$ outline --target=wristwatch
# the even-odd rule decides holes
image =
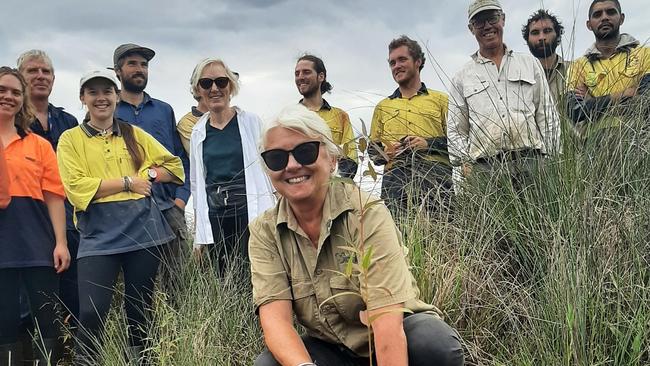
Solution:
[[[158,172],[157,170],[153,168],[149,168],[147,171],[148,179],[150,182],[154,182],[158,177]]]

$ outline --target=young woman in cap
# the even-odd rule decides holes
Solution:
[[[300,365],[338,366],[368,364],[370,357],[376,358],[378,366],[422,366],[427,365],[458,366],[463,365],[463,352],[458,334],[435,314],[435,307],[420,300],[417,285],[408,267],[399,233],[385,204],[365,205],[376,200],[353,185],[332,181],[339,149],[333,142],[330,129],[316,113],[298,105],[288,108],[263,129],[260,150],[270,178],[280,197],[275,208],[267,211],[250,224],[251,236],[249,246],[254,300],[268,349],[255,360],[255,366]],[[354,269],[349,277],[344,275],[348,263],[361,263],[346,246],[360,247],[363,239],[363,247],[372,254],[366,275]],[[368,319],[372,320],[373,346],[371,354],[368,342]],[[301,337],[293,326],[294,316],[307,332]],[[353,294],[365,288],[364,297]]]
[[[203,60],[196,66],[192,81],[193,91],[206,103],[208,110],[199,120],[193,128],[191,137],[190,164],[191,189],[196,211],[195,220],[196,224],[195,245],[207,246],[213,263],[219,275],[224,275],[225,269],[235,257],[247,263],[248,222],[256,217],[274,204],[273,189],[264,171],[257,152],[256,144],[259,139],[261,127],[261,119],[256,115],[230,105],[231,98],[238,94],[239,88],[238,78],[221,59],[212,58]],[[246,265],[243,271],[248,272]]]
[[[4,147],[6,167],[0,167],[9,177],[8,192],[12,199],[7,207],[0,210],[0,365],[17,365],[21,362],[18,335],[20,316],[19,293],[20,285],[25,287],[29,300],[30,311],[37,326],[38,348],[34,351],[39,364],[56,364],[62,355],[61,335],[55,307],[59,284],[57,273],[65,272],[70,262],[66,239],[65,226],[64,194],[54,152],[49,142],[30,131],[28,126],[34,118],[26,96],[26,82],[17,70],[7,67],[0,67],[0,145]]]
[[[74,207],[77,224],[81,237],[78,254],[78,274],[80,309],[77,355],[87,355],[93,351],[111,303],[119,271],[124,273],[125,308],[130,334],[130,353],[136,357],[142,352],[145,335],[143,330],[147,312],[151,305],[154,282],[159,263],[159,246],[173,239],[173,234],[151,196],[151,181],[183,183],[184,173],[180,159],[174,156],[152,137],[141,129],[118,120],[113,117],[118,97],[118,86],[113,74],[107,70],[87,73],[80,81],[80,99],[88,110],[88,116],[81,125],[64,133],[60,138],[57,156],[66,193]]]

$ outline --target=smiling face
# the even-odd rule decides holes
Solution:
[[[393,78],[398,85],[406,85],[415,77],[419,74],[419,69],[422,62],[419,60],[415,61],[409,51],[408,47],[404,45],[393,49],[389,54],[389,65]]]
[[[318,157],[315,163],[308,165],[302,165],[290,154],[287,166],[283,170],[277,171],[267,170],[272,183],[276,190],[292,204],[319,204],[324,199],[327,192],[329,180],[337,162],[328,152],[324,144],[320,144]],[[278,149],[289,151],[293,150],[296,146],[306,142],[318,140],[302,133],[282,127],[274,127],[267,131],[265,150]]]
[[[45,60],[37,58],[32,58],[23,63],[21,67],[21,73],[27,82],[30,92],[30,97],[34,99],[47,99],[50,95],[52,90],[54,79],[54,73],[52,68]]]
[[[223,88],[219,88],[214,81],[209,89],[204,89],[199,85],[197,88],[202,101],[204,102],[208,109],[210,111],[218,113],[226,109],[230,108],[231,81]],[[224,77],[228,78],[225,68],[220,63],[212,63],[204,68],[199,79],[207,78],[213,80],[217,78]]]
[[[321,84],[324,81],[325,77],[324,73],[316,73],[314,62],[307,60],[301,60],[297,62],[294,75],[295,79],[295,83],[300,94],[305,97],[308,98],[314,95],[320,90]]]
[[[106,79],[102,78],[94,78],[85,83],[82,88],[82,93],[80,97],[81,102],[87,107],[92,121],[99,123],[114,119],[113,118],[113,114],[116,107],[117,99],[117,94],[115,89],[115,85]]]
[[[479,50],[484,51],[492,50],[503,47],[503,32],[506,15],[497,10],[487,10],[479,13],[473,17],[469,25],[469,29],[475,37],[479,45]]]
[[[614,39],[618,37],[620,33],[620,26],[623,24],[625,17],[618,9],[615,3],[611,1],[602,1],[594,4],[588,20],[586,24],[588,29],[593,32],[595,37],[600,40]]]
[[[0,76],[0,115],[3,120],[8,119],[14,119],[21,109],[24,102],[24,92],[20,80],[16,77],[9,74]]]

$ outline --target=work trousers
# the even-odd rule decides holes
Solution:
[[[403,325],[407,340],[409,366],[427,366],[431,365],[442,366],[461,366],[464,362],[463,349],[456,331],[439,318],[430,314],[420,313],[405,317]],[[369,358],[359,357],[344,346],[330,343],[308,336],[303,336],[302,339],[312,359],[320,366],[363,366],[369,364]],[[254,366],[276,366],[280,365],[267,349],[255,361]]]
[[[94,355],[113,297],[118,274],[122,271],[124,279],[124,304],[129,330],[129,341],[131,346],[142,346],[146,336],[145,330],[148,313],[151,308],[154,286],[160,260],[160,247],[154,247],[118,254],[83,257],[78,260],[79,308],[79,321],[77,355],[89,354]]]

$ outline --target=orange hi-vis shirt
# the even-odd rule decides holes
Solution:
[[[9,180],[7,167],[5,159],[4,148],[2,143],[0,141],[0,209],[6,208],[10,201],[9,188]]]
[[[47,207],[44,200],[44,192],[48,192],[64,198],[64,191],[59,172],[56,158],[53,148],[49,142],[36,134],[19,131],[19,135],[12,139],[5,148],[4,152],[9,180],[9,193],[11,197],[11,201],[5,209],[0,210],[0,268],[45,267],[53,267],[53,258],[52,254],[55,246],[54,232]]]

